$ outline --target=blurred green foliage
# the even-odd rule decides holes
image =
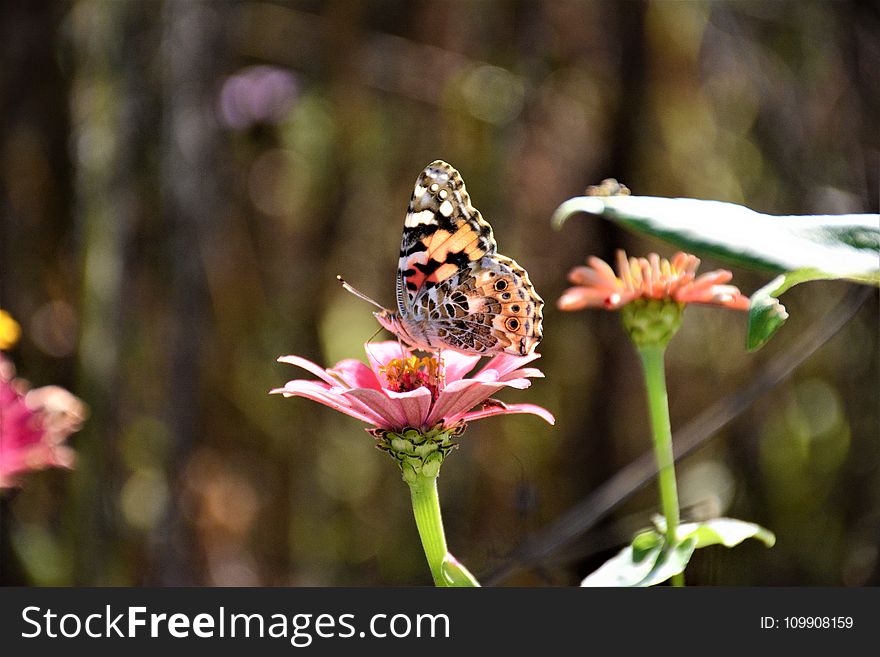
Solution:
[[[562,234],[549,227],[556,206],[611,175],[640,195],[681,196],[736,202],[770,214],[877,213],[880,16],[869,2],[359,2],[226,2],[43,1],[0,5],[0,304],[22,324],[23,340],[11,354],[21,375],[38,384],[63,384],[91,405],[91,417],[72,443],[79,455],[77,470],[39,472],[2,500],[3,584],[401,585],[430,583],[403,481],[359,423],[304,400],[269,397],[268,390],[295,376],[276,356],[295,353],[327,365],[362,353],[377,328],[367,306],[338,288],[336,274],[390,306],[400,234],[414,179],[425,164],[442,157],[461,170],[475,204],[492,224],[501,250],[523,265],[547,303],[540,366],[548,378],[502,399],[542,404],[557,416],[556,428],[526,416],[491,419],[469,428],[439,482],[450,550],[478,576],[651,445],[637,359],[612,313],[561,314],[554,309],[568,270],[592,254],[608,259],[618,246],[635,255],[673,249],[626,234],[605,222],[569,222]],[[776,533],[777,545],[700,549],[688,569],[689,584],[879,585],[880,511],[877,296],[791,378],[679,467],[685,520],[724,515],[751,519]],[[789,342],[782,334],[758,354],[745,353],[746,315],[693,307],[667,355],[673,429],[751,377]],[[510,585],[572,585],[618,551],[657,509],[656,490],[644,489],[588,535],[557,550],[547,562],[504,580]],[[849,285],[820,281],[786,293],[791,336],[821,320]],[[737,270],[734,282],[748,295],[767,281]]]

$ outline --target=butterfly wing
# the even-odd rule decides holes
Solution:
[[[442,282],[435,288],[417,297],[416,303],[424,307],[426,331],[432,342],[465,353],[488,355],[503,352],[521,356],[531,353],[542,340],[542,313],[543,301],[534,289],[525,270],[510,258],[496,254],[475,261]]]
[[[408,337],[419,348],[447,348],[474,354],[492,354],[503,352],[519,355],[530,354],[541,340],[542,301],[529,280],[527,272],[511,259],[498,254],[491,227],[472,204],[460,174],[451,165],[439,160],[427,166],[417,180],[405,221],[397,279],[397,299],[400,318]]]
[[[412,316],[417,295],[435,287],[473,262],[496,252],[496,246],[491,227],[472,204],[461,176],[457,170],[445,162],[437,160],[426,167],[417,179],[404,224],[397,278],[397,304],[401,317]]]

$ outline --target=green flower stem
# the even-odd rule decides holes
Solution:
[[[474,587],[479,585],[472,575],[448,553],[440,509],[436,482],[437,476],[418,474],[409,483],[415,520],[435,586],[440,587],[470,586]]]
[[[670,548],[677,544],[677,530],[679,523],[679,506],[673,454],[671,428],[669,415],[664,363],[665,346],[643,346],[639,348],[645,379],[651,421],[655,455],[658,467],[658,478],[662,508],[666,524],[666,543]],[[672,577],[672,586],[684,586],[683,573]]]

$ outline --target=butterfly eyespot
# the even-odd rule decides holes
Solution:
[[[515,318],[508,318],[505,323],[506,328],[511,331],[517,331],[520,325],[519,320]]]
[[[508,285],[507,281],[502,279],[495,282],[494,287],[496,291],[502,291],[506,289]]]
[[[511,297],[511,293],[509,292],[505,292],[500,296],[505,300],[509,300]]]
[[[511,311],[515,313],[518,313],[520,310],[520,306],[516,304],[515,304],[511,306]]]

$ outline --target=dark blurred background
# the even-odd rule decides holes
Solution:
[[[470,427],[440,476],[440,493],[451,551],[477,575],[499,567],[512,550],[650,447],[639,364],[613,313],[562,313],[554,309],[568,270],[592,253],[610,260],[616,248],[673,255],[673,247],[633,236],[597,219],[576,218],[555,233],[548,220],[560,202],[613,175],[638,194],[720,199],[776,214],[877,212],[880,109],[880,16],[873,2],[437,2],[423,1],[233,2],[40,1],[0,3],[0,304],[22,324],[23,339],[10,356],[34,385],[62,384],[89,403],[92,417],[71,441],[79,456],[76,470],[35,472],[1,502],[5,555],[0,582],[42,585],[402,585],[431,583],[400,474],[357,422],[306,400],[268,396],[268,389],[307,375],[274,359],[296,353],[328,366],[345,357],[363,358],[363,345],[377,329],[367,305],[338,288],[336,274],[390,306],[403,218],[415,178],[427,163],[440,157],[457,166],[504,252],[527,268],[546,305],[541,381],[501,398],[542,404],[558,416],[556,428],[528,416],[490,419]],[[878,306],[876,292],[845,327],[790,377],[678,467],[685,517],[722,514],[758,522],[777,532],[778,544],[703,549],[688,570],[688,583],[720,585],[877,585],[880,538]],[[667,355],[673,428],[744,384],[833,308],[852,285],[811,282],[784,295],[792,318],[764,351],[744,351],[745,315],[693,307]],[[496,583],[506,585],[573,585],[618,550],[657,508],[656,489],[650,485],[586,535]],[[735,270],[735,281],[749,295],[769,276]]]

